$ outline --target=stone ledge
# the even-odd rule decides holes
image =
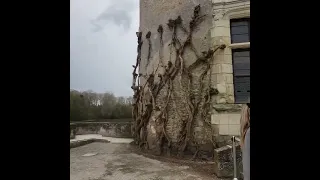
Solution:
[[[213,170],[216,176],[220,178],[224,178],[233,177],[233,161],[232,146],[228,145],[227,145],[220,148],[215,149],[214,152],[214,161]],[[236,143],[236,147],[237,165],[237,171],[238,177],[242,178],[242,162],[241,149],[239,143]]]
[[[228,46],[232,49],[241,49],[250,48],[250,42],[247,42],[243,43],[237,43],[231,44]]]
[[[108,143],[110,143],[110,141],[103,139],[96,139],[92,138],[92,139],[79,140],[75,141],[71,141],[70,144],[70,149],[73,148],[74,148],[85,145],[95,142]]]
[[[215,6],[221,5],[225,5],[236,4],[248,2],[250,3],[250,0],[212,0],[212,4],[217,5]]]
[[[241,112],[242,105],[240,104],[213,104],[212,106],[214,110],[216,110],[218,112]]]
[[[107,137],[124,138],[131,138],[132,136],[131,130],[133,122],[73,122],[71,123],[70,124],[70,139],[72,139],[72,134],[76,135],[97,134]]]

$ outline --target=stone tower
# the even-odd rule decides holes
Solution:
[[[159,153],[170,150],[170,152],[208,152],[227,143],[230,135],[239,135],[240,113],[241,104],[250,96],[250,37],[249,33],[250,21],[250,0],[158,0],[160,1],[140,0],[140,26],[138,34],[138,50],[137,62],[134,66],[132,90],[134,90],[134,107],[133,114],[135,124],[133,130],[136,141],[141,146]]]

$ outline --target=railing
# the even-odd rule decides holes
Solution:
[[[236,150],[236,142],[237,140],[239,143],[240,139],[239,139],[234,136],[233,135],[231,139],[232,141],[232,148],[233,156],[234,172],[234,176],[233,180],[238,180],[237,175],[237,165]]]

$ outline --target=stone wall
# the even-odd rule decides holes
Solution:
[[[215,87],[218,89],[219,93],[215,101],[212,106],[211,119],[212,128],[214,133],[213,136],[219,148],[214,150],[214,160],[215,164],[214,171],[218,177],[233,177],[233,160],[232,149],[230,139],[231,135],[238,136],[240,135],[240,120],[241,104],[235,104],[233,76],[232,50],[240,48],[250,48],[250,42],[234,44],[231,43],[230,22],[231,19],[246,18],[250,17],[250,0],[212,0],[212,14],[213,16],[211,32],[211,38],[213,47],[217,47],[224,43],[227,47],[222,51],[215,53],[214,58],[213,76]],[[237,144],[237,157],[238,177],[241,177],[242,167],[242,163],[241,150],[239,144]]]
[[[103,136],[111,137],[124,138],[131,138],[132,136],[131,130],[132,122],[78,122],[76,123],[70,123],[70,138],[75,135],[92,134],[99,134]]]
[[[241,18],[250,17],[250,0],[212,0],[212,5],[213,25],[211,29],[211,35],[212,43],[213,47],[217,47],[222,44],[226,44],[226,48],[222,51],[215,53],[215,57],[213,69],[213,78],[219,93],[216,103],[219,104],[231,104],[235,102],[234,97],[233,71],[232,58],[232,49],[235,48],[231,43],[230,22],[231,19],[236,19]]]
[[[140,0],[140,26],[139,31],[143,33],[142,39],[143,43],[141,51],[141,62],[139,70],[141,74],[145,75],[150,74],[158,68],[155,78],[155,82],[159,81],[158,73],[163,74],[165,70],[165,66],[170,62],[175,62],[175,52],[171,46],[172,33],[167,24],[170,19],[175,19],[179,16],[181,17],[183,26],[189,29],[189,23],[193,15],[194,8],[200,3],[201,9],[200,14],[206,16],[193,31],[192,36],[192,42],[196,51],[200,53],[204,51],[208,51],[211,47],[210,32],[212,25],[212,17],[211,19],[212,10],[211,1],[207,0],[182,0],[160,1]],[[171,141],[172,145],[178,142],[179,137],[182,126],[182,120],[188,118],[187,109],[187,105],[184,101],[185,96],[183,90],[179,84],[179,79],[177,76],[173,81],[174,94],[168,104],[168,120],[166,128],[166,132]],[[195,138],[192,144],[196,143],[200,145],[200,149],[212,150],[212,131],[210,122],[210,118],[206,119],[201,119],[199,114],[193,122],[193,126],[192,133]],[[150,150],[156,147],[156,132],[159,131],[155,120],[158,112],[153,112],[148,125],[147,130],[148,134],[147,139]],[[185,66],[188,67],[197,60],[197,56],[188,47],[183,56]],[[200,84],[199,79],[203,65],[192,72],[194,80],[192,85],[196,95]],[[157,106],[164,107],[166,103],[167,85],[160,92],[156,100]],[[177,37],[181,42],[185,41],[187,37],[186,33],[179,29],[177,32]],[[148,41],[145,36],[149,30],[151,33],[151,50],[150,57],[148,60],[148,54],[149,48]],[[157,31],[160,24],[163,28],[163,46],[161,46],[159,33]],[[141,77],[141,84],[145,83],[146,79]],[[187,83],[188,79],[182,79],[183,83]]]
[[[231,143],[230,140],[231,136],[240,136],[240,117],[241,105],[233,104],[215,104],[211,107],[213,107],[211,117],[211,124],[213,131],[213,138],[216,144],[216,147],[221,147]]]
[[[226,44],[226,48],[222,51],[215,53],[214,58],[213,77],[215,86],[219,92],[213,105],[211,120],[215,138],[221,139],[225,136],[231,135],[240,136],[240,115],[241,105],[235,104],[234,92],[233,75],[232,52],[233,49],[250,48],[250,42],[231,44],[230,21],[231,19],[248,18],[250,17],[250,0],[212,0],[212,14],[213,16],[211,32],[211,38],[213,47],[217,47],[222,44]]]
[[[74,148],[88,144],[95,142],[108,143],[109,143],[111,142],[105,139],[96,139],[92,138],[94,139],[86,139],[80,140],[70,141],[70,149],[73,148]]]
[[[193,15],[194,8],[199,4],[201,8],[200,15],[207,15],[202,22],[194,29],[192,36],[192,41],[195,51],[200,54],[209,49],[214,49],[224,44],[226,48],[215,52],[209,75],[207,75],[203,80],[210,82],[213,88],[218,90],[219,94],[211,98],[211,116],[204,118],[200,116],[194,117],[192,133],[195,140],[191,144],[199,144],[200,148],[211,151],[213,150],[212,141],[216,142],[216,147],[221,147],[227,144],[231,135],[239,136],[240,132],[240,115],[241,105],[235,104],[234,93],[232,55],[232,49],[237,48],[250,47],[250,43],[242,44],[231,44],[230,29],[230,19],[250,17],[250,0],[182,0],[160,1],[140,0],[140,25],[139,30],[142,34],[141,62],[139,68],[139,72],[142,76],[139,79],[142,86],[146,83],[146,78],[153,73],[155,74],[154,82],[159,82],[158,74],[164,74],[165,68],[169,62],[175,62],[176,55],[171,48],[172,33],[167,24],[169,19],[175,19],[179,16],[181,17],[183,26],[188,30],[190,21]],[[184,99],[183,90],[179,84],[179,78],[175,78],[173,82],[174,96],[172,96],[167,106],[168,112],[168,121],[165,130],[173,145],[178,141],[180,132],[182,128],[182,121],[188,117],[187,112],[187,104]],[[147,141],[150,149],[157,147],[157,132],[161,131],[157,125],[156,118],[159,112],[153,111],[147,127]],[[204,67],[201,66],[192,71],[193,80],[192,85],[195,98],[199,98],[199,91],[200,83],[199,78]],[[191,48],[187,48],[183,55],[183,62],[186,67],[194,63],[197,57]],[[156,98],[157,106],[161,108],[166,106],[166,101],[167,87],[164,87]],[[183,30],[177,30],[177,38],[182,42],[187,39],[186,34]],[[163,28],[162,42],[158,29],[161,24]],[[181,79],[183,85],[187,85],[187,79]],[[150,42],[145,35],[150,31]]]

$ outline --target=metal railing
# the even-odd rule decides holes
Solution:
[[[239,139],[234,136],[233,135],[231,139],[232,141],[232,147],[233,159],[234,171],[234,175],[233,180],[238,180],[237,175],[237,165],[236,150],[236,142],[237,140],[239,143],[240,139]]]

